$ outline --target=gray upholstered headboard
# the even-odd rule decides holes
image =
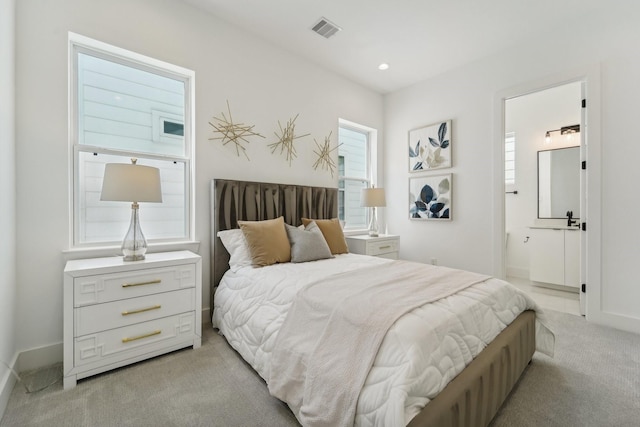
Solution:
[[[238,228],[237,220],[260,220],[271,219],[283,216],[286,223],[296,226],[300,225],[302,217],[318,219],[337,218],[338,188],[331,188],[269,183],[214,179],[211,184],[211,206],[212,224],[211,247],[211,274],[213,291],[228,268],[229,255],[217,235],[217,231]]]

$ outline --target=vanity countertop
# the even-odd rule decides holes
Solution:
[[[580,230],[579,225],[580,224],[577,224],[572,226],[562,225],[533,225],[528,228],[533,229],[546,229],[565,230],[576,230],[576,231]]]

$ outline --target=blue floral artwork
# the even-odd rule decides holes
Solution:
[[[448,121],[440,123],[409,131],[409,168],[410,172],[415,172],[441,168],[446,168],[451,167],[451,121]]]
[[[409,183],[409,215],[411,219],[426,219],[447,220],[451,220],[451,214],[452,174],[447,175],[429,176],[410,178]]]

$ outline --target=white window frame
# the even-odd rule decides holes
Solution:
[[[149,57],[77,34],[69,32],[68,58],[69,68],[68,79],[69,95],[69,121],[68,125],[70,166],[69,171],[69,218],[70,224],[69,250],[112,247],[119,246],[121,242],[110,242],[112,241],[85,243],[79,242],[80,219],[79,210],[79,152],[91,152],[101,154],[111,154],[169,161],[174,160],[183,162],[185,166],[185,229],[186,235],[180,238],[170,239],[148,239],[150,246],[172,243],[195,243],[195,162],[193,154],[195,150],[195,72],[191,70]],[[79,143],[77,68],[77,53],[86,53],[110,61],[137,68],[185,82],[184,141],[185,151],[183,156],[156,155],[147,153],[139,154],[122,150],[113,150]],[[173,142],[173,135],[167,135],[160,132],[160,142]]]
[[[373,185],[377,186],[378,179],[377,156],[377,129],[366,126],[344,119],[339,119],[339,128],[346,128],[367,135],[366,160],[367,169],[366,178],[356,177],[351,177],[339,175],[338,182],[347,180],[366,183],[368,188]],[[364,208],[366,211],[366,218],[363,228],[349,228],[349,224],[345,224],[344,235],[354,235],[368,233],[368,224],[370,221],[371,209]],[[338,192],[341,191],[339,184]]]

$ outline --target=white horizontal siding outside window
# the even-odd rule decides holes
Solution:
[[[72,247],[102,246],[120,243],[130,225],[131,203],[99,201],[105,164],[110,163],[130,163],[132,158],[138,158],[137,164],[158,167],[160,171],[163,199],[163,203],[141,203],[140,220],[145,236],[150,243],[193,240],[193,138],[192,123],[194,72],[70,33],[70,64],[71,144],[73,149],[71,189]]]
[[[505,134],[505,185],[515,185],[515,132],[510,132]]]
[[[338,205],[339,215],[339,220],[343,222],[345,231],[366,230],[368,226],[368,209],[360,206],[361,198],[361,190],[371,186],[372,178],[371,158],[372,158],[371,130],[352,123],[346,124],[341,122],[339,128],[339,146],[338,151],[339,161],[338,165],[339,177],[339,201]]]

